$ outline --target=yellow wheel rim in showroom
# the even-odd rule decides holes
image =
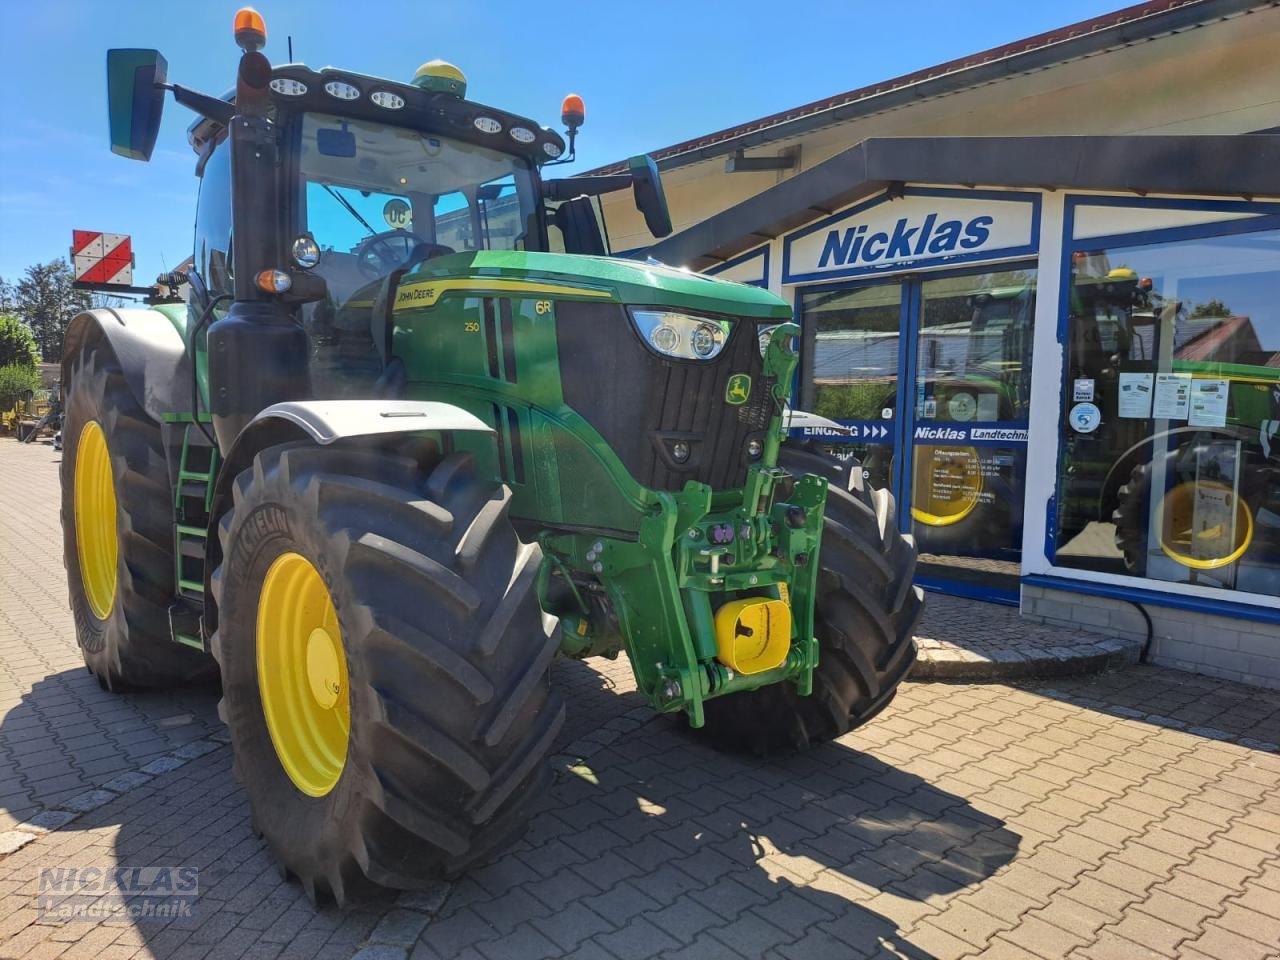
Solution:
[[[290,552],[277,557],[268,570],[260,591],[256,629],[257,671],[263,709],[270,737],[281,765],[300,792],[316,797],[326,795],[339,780],[346,758],[350,726],[348,675],[336,609],[320,574],[310,562],[298,553]]]
[[[116,502],[110,457],[104,433],[98,421],[89,421],[81,431],[77,445],[73,492],[77,554],[84,593],[93,615],[100,620],[105,620],[111,613],[116,595],[118,547],[116,525]]]
[[[971,447],[919,446],[914,450],[914,460],[911,513],[914,519],[927,526],[940,527],[958,523],[970,514],[980,501],[983,490],[982,466],[977,450]]]
[[[1246,552],[1253,538],[1253,519],[1247,504],[1227,485],[1201,482],[1198,490],[1220,499],[1224,503],[1235,507],[1235,531],[1227,531],[1225,522],[1207,526],[1198,532],[1194,530],[1197,484],[1190,480],[1173,487],[1166,496],[1161,506],[1162,514],[1159,524],[1161,533],[1160,546],[1166,555],[1178,563],[1193,569],[1210,570],[1221,568],[1235,562]],[[1234,534],[1229,543],[1223,543],[1229,534]]]

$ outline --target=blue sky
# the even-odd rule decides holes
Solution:
[[[895,2],[788,0],[721,2],[652,0],[649,4],[520,3],[491,0],[368,0],[361,2],[261,0],[270,38],[265,52],[275,62],[286,62],[286,36],[293,36],[295,59],[314,67],[334,65],[369,74],[408,79],[420,62],[438,57],[457,63],[469,77],[469,96],[556,125],[560,100],[570,90],[585,97],[588,115],[580,140],[578,171],[1119,8],[1119,0],[1037,4],[1008,0],[899,0]],[[230,25],[237,3],[202,0],[178,4],[148,0],[9,0],[0,34],[0,276],[13,281],[27,264],[66,255],[73,227],[132,234],[137,258],[136,282],[150,281],[161,268],[176,266],[190,251],[195,197],[194,158],[184,138],[191,115],[168,99],[162,133],[150,165],[109,153],[105,101],[105,49],[114,46],[157,47],[168,58],[170,80],[219,95],[232,84],[237,56]]]

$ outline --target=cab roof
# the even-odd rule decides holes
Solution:
[[[413,85],[328,67],[315,71],[302,64],[288,64],[272,68],[272,101],[282,107],[297,110],[314,110],[374,122],[423,130],[523,157],[535,166],[561,158],[566,144],[558,133],[531,120],[500,109],[463,99],[450,93],[429,91]],[[198,155],[220,134],[224,124],[200,117],[188,129],[188,141]],[[234,102],[234,91],[229,91],[222,99]]]

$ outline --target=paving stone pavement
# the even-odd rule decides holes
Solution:
[[[0,958],[322,958],[492,960],[507,958],[939,958],[1240,958],[1280,956],[1280,694],[1157,668],[1135,667],[1094,677],[1015,685],[910,682],[874,723],[802,756],[765,761],[716,754],[670,719],[652,717],[640,702],[624,660],[558,663],[552,677],[569,701],[569,717],[553,760],[558,775],[525,836],[493,863],[436,890],[395,895],[345,911],[313,908],[296,885],[281,881],[249,819],[205,691],[109,698],[85,683],[65,612],[56,511],[37,457],[54,453],[0,443],[0,763],[0,807],[11,826],[0,828]],[[200,889],[194,917],[167,921],[52,922],[35,909],[40,869],[51,867],[143,867],[198,866]],[[109,756],[149,764],[145,782],[90,769],[79,751],[92,736]],[[116,777],[116,783],[52,830],[32,827],[30,810],[62,807]],[[70,772],[50,775],[26,757],[55,756]]]
[[[22,446],[7,438],[0,440],[0,715],[0,833],[29,819],[219,730],[215,693],[209,689],[122,696],[106,694],[85,668],[76,641],[67,599],[59,509],[58,466],[61,454],[47,441]]]

